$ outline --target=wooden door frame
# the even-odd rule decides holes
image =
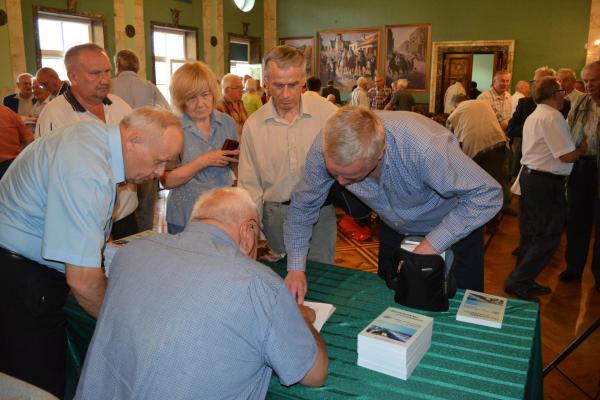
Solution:
[[[433,49],[430,79],[429,113],[435,113],[436,99],[443,97],[442,87],[444,55],[447,53],[490,53],[503,52],[502,68],[512,72],[513,67],[515,40],[495,40],[485,41],[481,41],[459,41],[433,42]]]

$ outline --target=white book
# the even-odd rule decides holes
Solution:
[[[402,354],[409,358],[415,350],[415,342],[424,340],[421,337],[429,326],[433,324],[433,319],[426,316],[410,312],[397,308],[389,307],[358,334],[358,343],[369,344],[377,348],[384,349]]]
[[[507,302],[506,298],[492,295],[471,290],[466,290],[456,316],[456,320],[476,324],[497,328],[501,328]]]
[[[335,311],[336,309],[334,305],[327,303],[314,302],[308,301],[304,301],[304,305],[311,308],[315,311],[316,317],[313,325],[319,333],[325,323],[331,316]]]

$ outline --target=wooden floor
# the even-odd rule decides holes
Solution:
[[[558,275],[565,267],[564,258],[565,240],[563,236],[560,247],[552,261],[538,277],[538,282],[552,288],[553,293],[540,297],[542,337],[543,366],[547,365],[572,341],[600,317],[600,294],[594,289],[594,281],[589,269],[590,257],[581,283],[563,283],[558,281]],[[600,328],[594,333],[554,370],[547,375],[544,381],[545,399],[563,399],[574,400],[596,398],[600,390]],[[492,236],[486,235],[485,266],[485,292],[493,294],[508,296],[503,291],[503,281],[514,267],[515,257],[511,254],[518,244],[518,217],[505,216],[501,223],[499,232]],[[367,242],[356,242],[338,231],[335,264],[346,267],[373,272],[377,270],[378,241],[377,236]],[[166,233],[166,227],[164,222],[165,208],[164,192],[160,194],[155,221],[155,230]]]

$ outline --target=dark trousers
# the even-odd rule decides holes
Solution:
[[[115,222],[114,221],[112,226],[111,233],[112,239],[115,240],[135,234],[139,232],[135,215],[135,213],[133,213]]]
[[[454,273],[458,288],[483,291],[484,285],[484,255],[483,242],[484,236],[482,226],[472,232],[464,238],[456,243],[451,247],[454,253]],[[396,267],[393,262],[393,252],[399,247],[401,242],[406,235],[400,234],[382,222],[380,230],[380,240],[378,266],[378,273],[380,277],[388,282],[393,278]]]
[[[334,205],[343,209],[344,211],[358,222],[362,224],[366,224],[371,213],[371,209],[353,194],[335,181],[330,190],[329,199]]]
[[[507,151],[506,147],[503,142],[502,144],[488,151],[483,151],[477,154],[473,159],[476,163],[497,181],[501,186],[505,180],[505,171],[504,167]],[[492,229],[497,229],[500,223],[500,212],[488,222],[487,226]]]
[[[520,185],[522,194],[520,198],[520,215],[519,219],[520,237],[519,252],[515,268],[505,282],[505,288],[517,289],[518,288],[526,290],[533,284],[535,279],[551,259],[559,245],[562,231],[565,225],[566,215],[565,178],[559,176],[530,170],[524,166],[520,176]]]
[[[68,291],[64,274],[30,260],[9,253],[0,248],[0,324],[0,371],[35,385],[61,398],[64,396],[66,352],[66,335],[65,331],[66,321],[63,310]]]
[[[5,174],[7,170],[14,160],[15,159],[11,159],[0,163],[0,178],[1,180],[4,174]]]
[[[577,275],[581,275],[586,263],[592,230],[594,226],[596,234],[593,247],[592,270],[596,283],[600,283],[600,237],[600,201],[598,197],[598,173],[596,157],[582,158],[574,163],[573,170],[567,181],[567,202],[568,206],[567,227],[567,244],[565,256],[567,264],[567,271]]]

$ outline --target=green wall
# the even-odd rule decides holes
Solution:
[[[177,9],[181,11],[179,17],[179,24],[183,26],[194,27],[198,29],[197,44],[197,53],[198,59],[203,60],[203,49],[202,0],[180,1],[182,0],[144,0],[144,11],[145,29],[146,35],[145,39],[146,47],[146,61],[147,75],[148,79],[152,80],[154,76],[154,69],[152,55],[152,38],[150,25],[150,21],[168,24],[172,22],[170,9]]]
[[[315,35],[318,30],[379,27],[384,41],[384,25],[432,23],[432,41],[475,40],[515,40],[515,51],[513,84],[520,80],[530,80],[536,67],[547,64],[554,68],[569,67],[578,71],[585,63],[587,35],[589,26],[590,0],[506,0],[502,2],[479,0],[420,0],[416,2],[412,0],[373,0],[366,2],[362,0],[278,0],[277,21],[278,37]],[[429,94],[415,95],[417,102],[428,102]]]
[[[264,52],[263,34],[264,18],[264,13],[263,0],[257,0],[253,9],[248,12],[243,12],[236,7],[233,0],[223,0],[223,11],[224,19],[223,23],[224,41],[224,60],[225,64],[224,69],[225,73],[229,71],[229,55],[228,34],[231,33],[239,35],[243,35],[243,29],[242,22],[249,23],[248,35],[261,38],[261,52]]]
[[[9,44],[8,23],[3,26],[0,26],[0,53],[5,55],[0,63],[0,96],[2,97],[14,91],[14,86],[11,66],[7,55],[10,54],[9,48]],[[6,11],[6,0],[0,0],[0,8]]]
[[[23,29],[26,58],[27,71],[33,74],[37,70],[35,48],[35,42],[33,26],[33,6],[49,7],[60,9],[66,9],[67,0],[21,0],[23,24]],[[97,14],[105,17],[105,47],[111,61],[115,53],[114,16],[113,1],[109,0],[97,1],[99,0],[77,0],[77,12],[82,13]]]

